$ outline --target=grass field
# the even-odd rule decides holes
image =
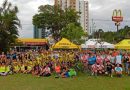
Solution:
[[[95,77],[84,75],[80,75],[74,78],[54,78],[54,76],[48,77],[50,78],[40,77],[35,77],[31,75],[19,74],[15,75],[11,75],[4,77],[1,76],[0,79],[0,90],[130,90],[130,77],[126,76],[121,78],[115,78],[117,77],[112,78],[108,77]]]

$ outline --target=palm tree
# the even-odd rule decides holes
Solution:
[[[20,21],[17,16],[18,10],[17,6],[12,6],[12,4],[7,1],[9,0],[5,0],[0,8],[0,49],[1,49],[0,51],[6,51],[9,47],[11,44],[15,42],[17,37],[18,37],[18,29],[21,25],[20,26]]]

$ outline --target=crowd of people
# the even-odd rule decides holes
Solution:
[[[82,53],[81,59],[83,62],[86,70],[90,70],[91,74],[96,76],[99,75],[107,75],[111,77],[113,77],[113,75],[115,75],[119,77],[123,77],[122,76],[124,70],[124,74],[129,75],[130,73],[129,74],[130,62],[130,53],[125,51],[124,52],[122,51],[115,50],[111,51],[107,50],[108,51],[98,51],[93,53],[91,52],[83,54]]]
[[[14,51],[7,52],[7,54],[6,55],[3,51],[2,54],[0,56],[0,74],[1,76],[5,76],[10,74],[21,73],[28,74],[32,74],[32,75],[40,77],[41,76],[48,77],[55,73],[55,77],[57,78],[61,77],[64,78],[76,76],[77,74],[74,68],[73,67],[74,57],[74,53],[72,52],[65,52],[53,51],[55,52],[42,50],[37,51],[33,50],[29,50],[21,52],[19,52],[12,50]]]
[[[115,76],[122,77],[123,74],[130,75],[130,69],[129,71],[130,65],[130,53],[126,51],[112,50],[104,50],[98,51],[94,50],[76,51],[71,50],[71,51],[66,50],[66,51],[61,50],[57,51],[51,51],[41,50],[37,51],[33,50],[29,50],[18,52],[14,50],[13,50],[6,53],[6,55],[3,51],[0,56],[0,75],[2,76],[6,76],[12,74],[24,73],[25,74],[32,74],[33,76],[44,77],[48,77],[52,75],[54,72],[56,78],[63,77],[61,78],[73,77],[77,75],[77,72],[81,71],[86,72],[94,76],[103,75],[107,75],[111,77]],[[82,67],[78,66],[78,63],[80,63],[83,68],[84,69],[79,69]]]

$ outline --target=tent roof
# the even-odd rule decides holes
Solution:
[[[102,41],[104,42],[99,43],[98,40],[100,39],[89,39],[89,40],[85,42],[86,47],[87,48],[102,48],[100,47],[105,48],[114,48],[114,45],[110,43],[106,42]],[[85,46],[82,45],[80,46],[84,48]]]
[[[120,49],[130,49],[130,39],[125,39],[121,41],[115,45],[115,48]]]
[[[47,42],[47,40],[45,39],[39,39],[27,38],[18,38],[18,41],[21,42],[26,42],[24,43],[29,42]]]
[[[43,45],[47,43],[47,40],[45,39],[39,39],[27,38],[18,38],[17,41],[22,43],[26,45]]]
[[[123,40],[116,44],[116,45],[129,46],[130,46],[130,39],[125,39]]]
[[[99,42],[96,41],[99,39],[90,39],[84,43],[87,45],[101,45],[102,44],[103,45],[113,45],[113,44],[106,42],[102,41],[104,42],[101,42],[101,44]]]
[[[52,48],[55,49],[79,49],[79,46],[71,42],[67,39],[66,38],[62,38],[61,40],[54,45],[53,46]]]

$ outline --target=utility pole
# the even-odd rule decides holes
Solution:
[[[117,33],[119,30],[120,22],[116,22],[115,25],[116,27],[117,25]]]
[[[94,20],[92,18],[92,31],[93,37],[94,39],[95,28],[96,28]]]
[[[91,25],[90,27],[89,34],[92,35]]]

